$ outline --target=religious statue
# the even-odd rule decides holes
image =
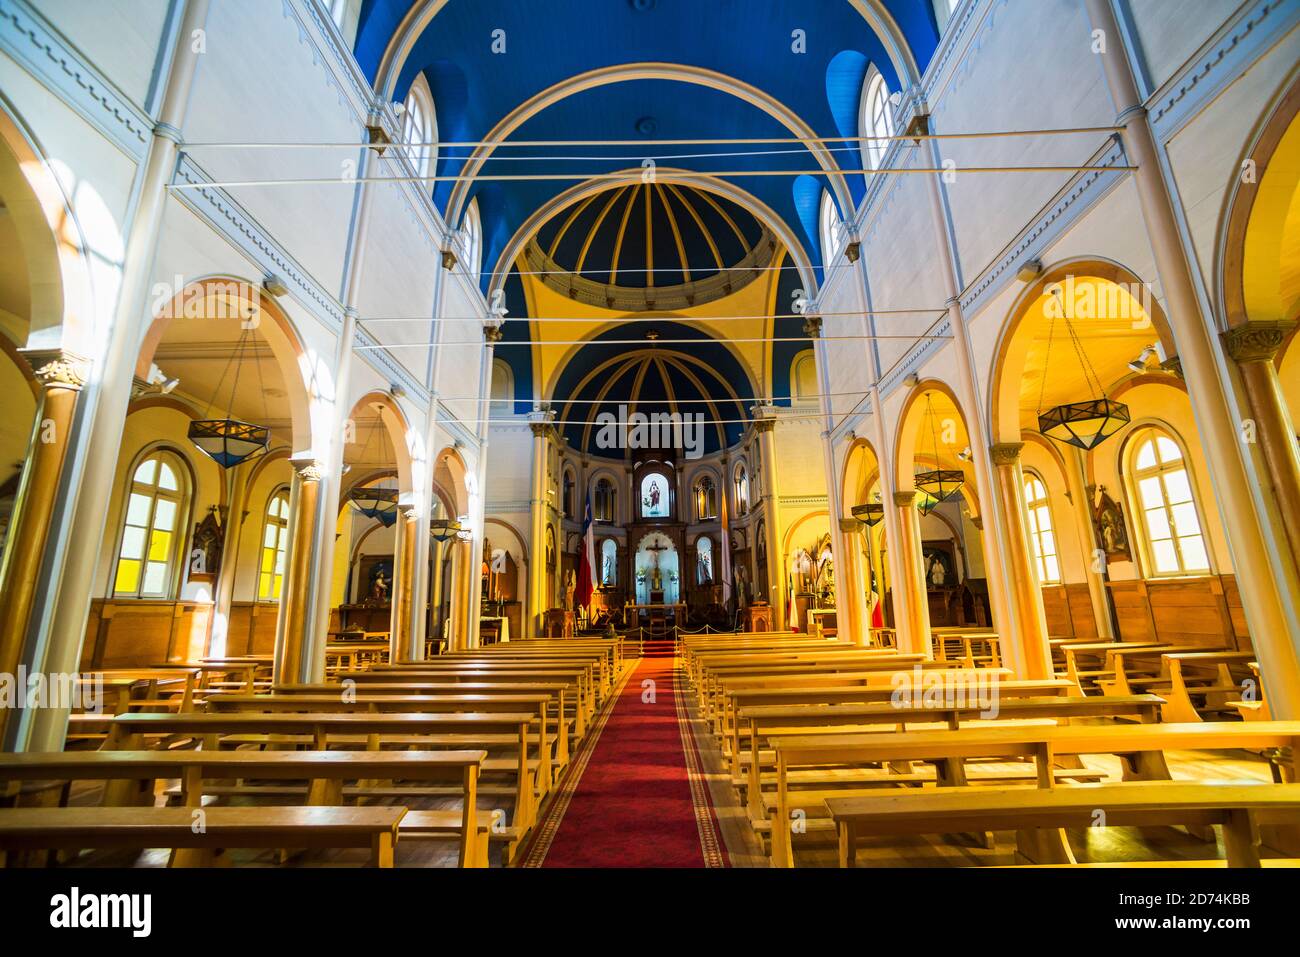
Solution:
[[[602,583],[605,585],[612,585],[615,580],[615,556],[612,554],[606,554],[604,561],[604,566],[602,576]]]
[[[574,611],[574,599],[576,588],[574,572],[571,568],[570,570],[566,572],[564,583],[564,610],[569,611]]]
[[[700,551],[697,558],[697,580],[699,584],[712,584],[712,578],[711,559],[707,553]]]
[[[371,588],[369,598],[370,602],[375,605],[381,605],[388,601],[390,588],[390,584],[384,567],[380,564],[376,570],[371,582]]]
[[[927,576],[930,583],[933,587],[941,587],[945,584],[946,572],[942,562],[936,555],[931,560]]]
[[[191,575],[208,575],[215,576],[218,572],[221,564],[225,530],[221,522],[221,509],[217,506],[211,506],[208,514],[201,522],[196,524],[192,540],[191,565]]]
[[[656,510],[660,502],[661,494],[657,481],[651,481],[648,495],[643,500],[643,505],[647,510],[652,511]]]
[[[748,573],[743,565],[736,567],[735,578],[735,586],[737,605],[738,608],[742,609],[746,607],[748,603],[747,582]]]

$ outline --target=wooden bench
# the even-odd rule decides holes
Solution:
[[[548,712],[553,699],[549,694],[383,695],[360,694],[344,696],[336,694],[228,695],[213,699],[208,706],[213,713],[312,713],[339,713],[360,712],[379,713],[522,712],[528,710],[536,712],[539,730],[540,785],[547,792],[553,786],[555,774],[568,763],[568,748],[566,724],[562,716],[553,722]]]
[[[201,807],[203,796],[253,791],[265,797],[269,789],[235,789],[213,786],[209,782],[251,779],[302,782],[285,792],[311,806],[341,806],[348,795],[345,781],[378,781],[456,784],[463,804],[460,810],[418,812],[402,825],[410,830],[457,837],[459,844],[459,862],[461,867],[484,867],[487,862],[487,841],[494,829],[490,812],[477,811],[478,777],[487,755],[485,750],[423,752],[401,751],[230,751],[184,750],[102,751],[88,752],[55,752],[0,754],[0,782],[132,781],[145,783],[146,799],[152,799],[157,780],[180,779],[180,802],[187,808]],[[105,788],[104,801],[123,800],[124,791]],[[374,793],[374,788],[357,787],[353,796],[364,797]]]
[[[753,820],[768,821],[762,788],[765,768],[777,768],[776,751],[763,752],[764,742],[776,737],[855,734],[855,726],[868,730],[873,725],[897,726],[902,734],[907,724],[946,723],[948,730],[958,730],[966,722],[982,722],[976,728],[1003,727],[1012,722],[1067,722],[1072,719],[1126,717],[1151,725],[1157,721],[1163,700],[1155,695],[1139,695],[1122,698],[1070,697],[1051,696],[998,699],[992,714],[979,703],[899,707],[887,702],[858,705],[820,705],[760,707],[740,711],[740,724],[746,726],[749,748],[746,803]],[[804,784],[844,786],[852,783],[852,777],[840,772],[829,775],[810,775],[803,780]],[[1076,763],[1075,767],[1060,769],[1059,777],[1077,780],[1088,780],[1103,776],[1086,770]],[[738,732],[733,743],[737,757],[732,770],[738,773],[743,763],[739,758],[742,737]],[[779,771],[770,778],[779,790]],[[882,783],[876,774],[873,783]]]
[[[362,743],[367,750],[379,751],[385,739],[399,746],[432,749],[505,749],[513,755],[505,768],[485,761],[484,772],[507,772],[514,780],[509,790],[515,801],[512,823],[523,836],[534,823],[538,798],[540,760],[530,759],[530,727],[537,716],[526,712],[478,713],[271,713],[133,714],[114,717],[105,747],[112,750],[141,750],[146,736],[172,738],[177,736],[197,738],[208,750],[217,750],[223,741],[286,744],[305,742],[316,750],[328,750],[331,745]],[[480,794],[487,789],[480,783]]]
[[[407,810],[402,807],[231,807],[227,808],[92,807],[86,808],[0,808],[0,849],[8,853],[25,850],[142,849],[157,847],[200,850],[198,855],[173,854],[172,866],[209,865],[216,850],[228,848],[303,848],[308,849],[371,848],[371,866],[392,867],[400,823]],[[196,814],[202,813],[202,828],[196,827]]]
[[[857,839],[869,835],[905,835],[1012,829],[1019,831],[1095,826],[1097,810],[1104,811],[1106,826],[1143,826],[1178,824],[1222,827],[1227,867],[1260,867],[1259,828],[1260,823],[1294,822],[1300,814],[1300,784],[1237,785],[1164,782],[1153,784],[1092,785],[1055,789],[979,788],[957,792],[943,789],[913,794],[887,793],[867,798],[835,797],[826,802],[838,833],[840,867],[855,867]]]
[[[992,725],[948,731],[774,737],[769,741],[776,755],[776,795],[772,828],[772,859],[775,866],[793,866],[788,827],[792,801],[805,799],[790,787],[792,769],[837,766],[859,767],[919,761],[939,764],[939,780],[957,786],[965,784],[965,761],[974,758],[1034,761],[1039,786],[1050,787],[1056,782],[1052,771],[1060,758],[1092,754],[1111,754],[1123,756],[1125,780],[1167,780],[1171,777],[1163,756],[1166,750],[1220,750],[1243,749],[1272,753],[1277,773],[1290,782],[1300,781],[1300,722],[1259,722],[1251,723],[1154,724],[1048,727],[997,727]],[[1063,840],[1055,845],[1045,842],[1039,852],[1069,862],[1069,851]],[[816,797],[805,811],[825,807],[824,799]]]

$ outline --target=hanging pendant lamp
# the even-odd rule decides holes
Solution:
[[[940,503],[950,498],[958,492],[964,483],[964,473],[959,469],[944,469],[939,467],[937,432],[932,404],[932,395],[927,391],[926,396],[927,410],[926,414],[930,424],[932,436],[932,452],[935,468],[918,472],[914,476],[914,485],[918,493],[917,505],[924,514],[928,514]]]
[[[392,527],[397,521],[399,492],[397,488],[374,484],[355,487],[349,490],[347,498],[356,510],[367,517],[376,520],[386,527]],[[375,436],[380,423],[377,417],[371,428],[361,452],[363,459]]]
[[[1055,406],[1045,411],[1042,406],[1050,365],[1051,349],[1055,331],[1057,317],[1054,313],[1051,317],[1037,413],[1039,432],[1062,443],[1090,451],[1130,422],[1130,414],[1127,405],[1108,398],[1096,373],[1087,357],[1061,298],[1060,289],[1053,289],[1052,294],[1057,300],[1057,308],[1064,321],[1087,385],[1094,388],[1099,397]]]
[[[386,527],[392,527],[396,521],[398,509],[398,489],[378,486],[362,486],[351,489],[348,494],[349,501],[361,514],[378,521]]]
[[[252,334],[252,327],[244,329],[236,349],[226,367],[228,372],[231,362],[235,362],[235,372],[232,381],[230,398],[224,418],[211,418],[191,421],[186,435],[192,443],[223,468],[231,468],[266,453],[269,447],[270,431],[268,427],[249,423],[235,418],[231,415],[238,386],[239,375]],[[210,411],[215,403],[221,380],[220,379],[208,407]],[[261,392],[266,413],[266,386],[261,382]],[[254,358],[260,382],[261,376],[260,363]],[[226,374],[223,370],[222,381]]]
[[[883,519],[884,511],[883,505],[879,503],[870,503],[854,506],[850,509],[852,515],[868,527],[874,527]]]

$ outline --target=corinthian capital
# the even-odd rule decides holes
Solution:
[[[81,357],[61,350],[34,350],[23,352],[34,371],[35,378],[47,389],[54,388],[80,390],[88,380],[91,362]]]
[[[1295,325],[1294,321],[1281,320],[1277,321],[1251,320],[1220,334],[1225,348],[1231,358],[1238,363],[1257,361],[1271,361]]]

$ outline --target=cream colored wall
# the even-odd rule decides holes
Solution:
[[[154,63],[162,41],[169,0],[39,0],[37,5],[44,16],[76,47],[110,77],[118,88],[137,105],[143,105],[149,92]]]

